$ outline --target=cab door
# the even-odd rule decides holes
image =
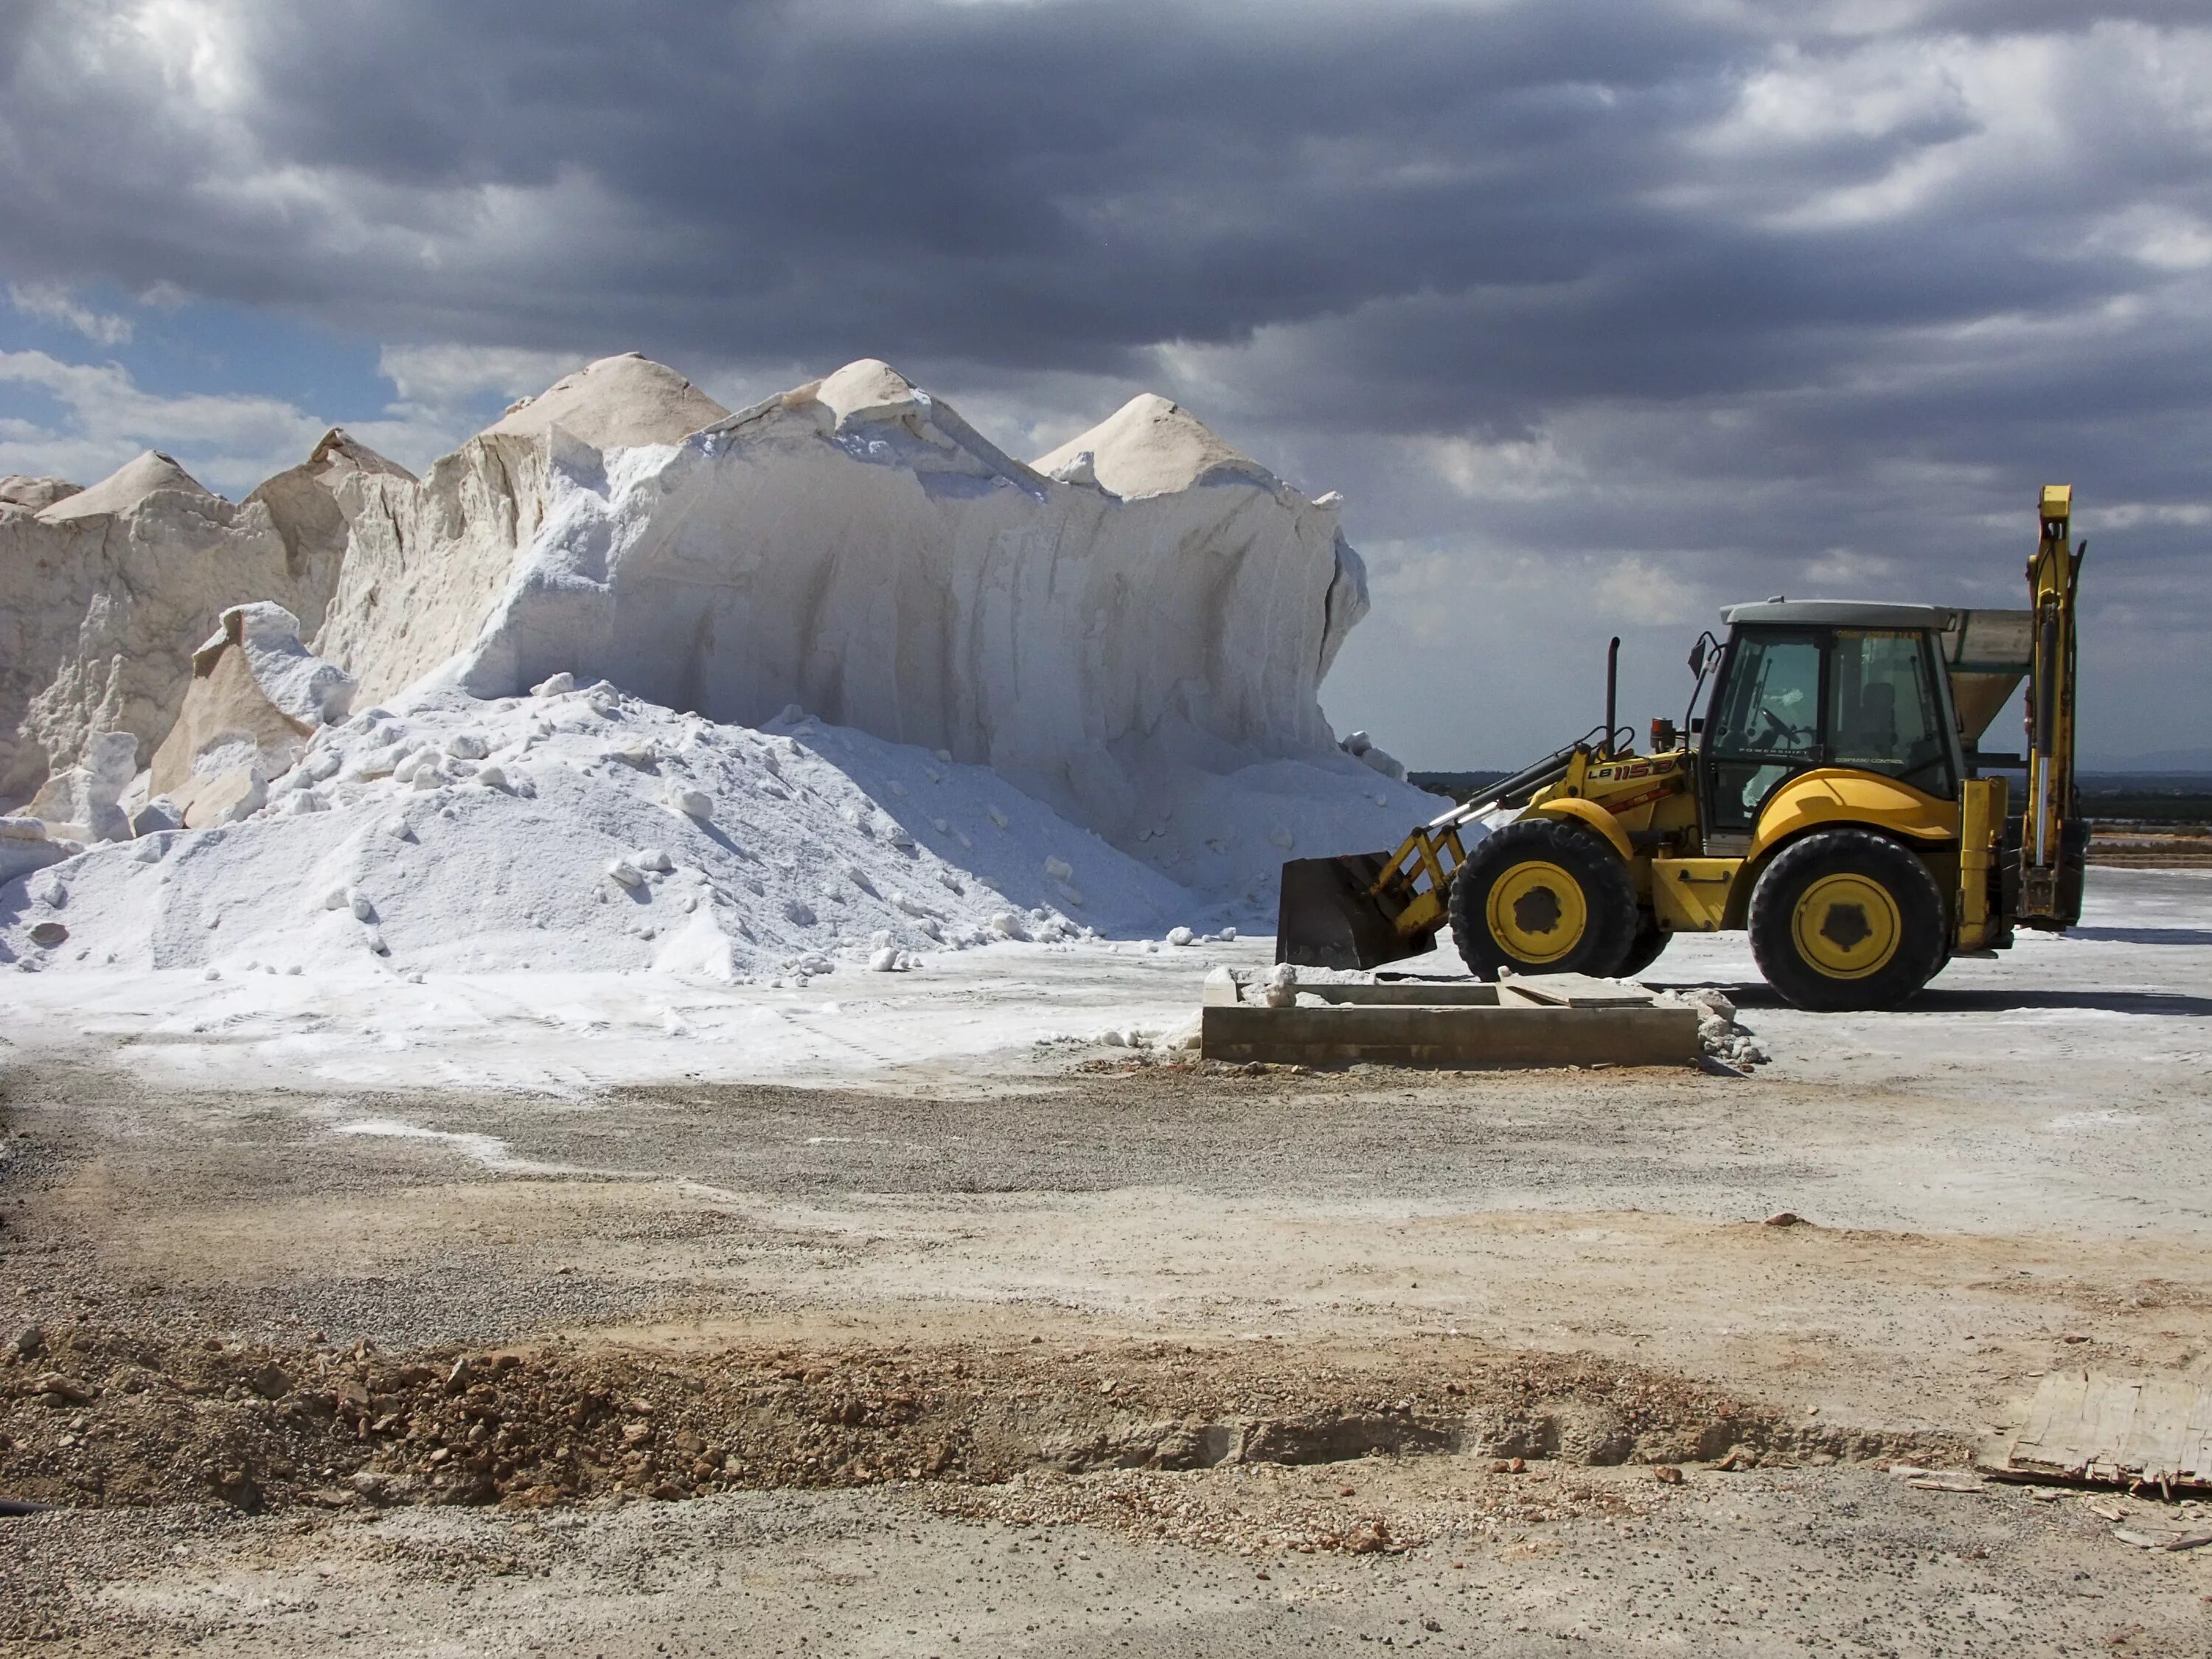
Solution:
[[[1729,854],[1746,851],[1760,809],[1768,796],[1786,780],[1824,763],[1822,716],[1829,630],[1810,629],[1741,629],[1733,634],[1711,701],[1699,760],[1707,854]]]

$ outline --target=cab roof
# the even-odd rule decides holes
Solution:
[[[1813,599],[1795,601],[1778,598],[1759,602],[1740,604],[1723,608],[1721,613],[1723,622],[1732,627],[1745,624],[1784,625],[1825,625],[1942,631],[1953,626],[1955,613],[1948,607],[1914,604]]]

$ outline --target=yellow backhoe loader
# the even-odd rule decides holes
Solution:
[[[1637,975],[1675,934],[1747,928],[1760,972],[1794,1006],[1820,1010],[1890,1008],[1916,993],[1955,955],[1984,956],[2010,947],[2016,927],[2060,932],[2079,921],[2087,830],[2074,793],[2075,600],[2085,545],[2069,543],[2070,485],[2043,489],[2027,611],[1773,599],[1725,610],[1726,641],[1703,635],[1690,654],[1692,712],[1709,687],[1704,718],[1653,720],[1650,754],[1638,755],[1614,722],[1618,639],[1608,659],[1605,722],[1590,734],[1410,834],[1395,852],[1289,861],[1281,874],[1277,960],[1331,968],[1370,968],[1428,951],[1445,925],[1474,974]],[[2025,756],[1983,752],[1978,741],[2024,678],[2027,683]],[[2023,775],[2022,799],[2014,807],[2006,774]],[[1477,819],[1492,826],[1480,840],[1462,835]]]

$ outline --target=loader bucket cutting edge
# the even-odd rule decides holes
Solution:
[[[1281,872],[1275,959],[1279,963],[1364,970],[1428,951],[1434,932],[1407,939],[1395,927],[1395,915],[1369,890],[1393,860],[1389,851],[1285,861]]]

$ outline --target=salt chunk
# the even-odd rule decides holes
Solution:
[[[626,888],[635,889],[643,884],[645,877],[629,860],[617,858],[609,861],[605,868],[605,875]]]
[[[802,927],[810,927],[817,925],[817,918],[816,913],[802,901],[795,898],[787,901],[781,908],[786,918],[794,925]]]
[[[311,788],[298,790],[286,796],[280,810],[286,816],[298,816],[319,812],[327,810],[327,804],[319,793]]]
[[[951,833],[951,827],[948,821],[942,817],[934,817],[931,821],[933,829],[939,835],[945,835]]]
[[[141,837],[183,828],[183,815],[173,799],[167,796],[158,796],[152,799],[131,816],[131,826],[134,836]]]
[[[532,695],[542,697],[549,697],[572,691],[576,684],[574,674],[566,671],[556,673],[532,688]]]
[[[376,915],[375,908],[368,895],[358,887],[347,888],[344,895],[345,902],[356,920],[366,923],[375,920]]]
[[[890,793],[900,797],[906,797],[909,793],[902,782],[893,780],[889,782],[888,787]]]
[[[488,787],[502,791],[510,787],[508,777],[503,768],[496,764],[487,764],[478,769],[475,775],[475,781]]]
[[[1190,946],[1195,942],[1195,937],[1192,930],[1185,926],[1176,926],[1170,930],[1165,938],[1168,944],[1176,946]]]
[[[1066,882],[1071,879],[1073,873],[1072,866],[1064,860],[1055,855],[1048,855],[1044,861],[1044,871],[1048,877],[1057,881]]]
[[[1269,839],[1275,845],[1286,850],[1291,849],[1295,845],[1295,837],[1289,829],[1279,826],[1269,832]]]
[[[392,744],[371,750],[345,763],[339,772],[340,781],[350,782],[368,781],[392,775],[405,752],[404,744]]]
[[[344,908],[348,902],[348,890],[343,887],[331,889],[325,896],[324,903],[325,908],[334,910]]]
[[[489,753],[489,747],[483,735],[473,732],[457,732],[447,740],[445,746],[446,753],[458,759],[481,760]]]
[[[641,849],[633,860],[639,870],[660,873],[672,872],[674,866],[670,855],[663,849],[656,847]]]
[[[993,933],[1001,937],[1018,939],[1027,937],[1020,919],[1012,912],[1001,910],[994,913],[990,916],[988,924]]]
[[[673,791],[668,798],[668,804],[673,810],[698,820],[708,820],[712,817],[713,804],[711,799],[703,791],[684,788]]]
[[[1223,942],[1232,942],[1237,938],[1237,930],[1233,927],[1225,927],[1220,930],[1218,937]]]
[[[995,804],[987,804],[987,815],[1001,831],[1008,828],[1008,820],[1005,814]]]
[[[940,763],[951,763],[952,757],[949,750],[940,748],[934,751],[934,757]]]

